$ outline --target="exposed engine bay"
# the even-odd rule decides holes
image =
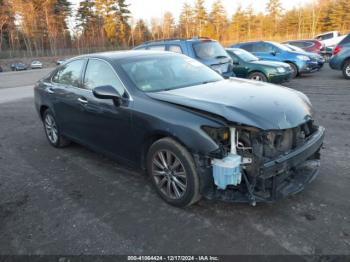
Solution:
[[[240,167],[240,175],[243,178],[237,178],[237,172],[232,176],[236,176],[233,181],[241,181],[241,183],[223,185],[222,178],[220,185],[218,181],[218,176],[214,171],[214,179],[217,186],[214,196],[223,200],[238,202],[249,202],[254,205],[258,202],[271,202],[283,196],[294,194],[302,190],[304,185],[312,181],[317,174],[320,156],[319,152],[322,145],[324,133],[324,129],[315,125],[313,121],[310,120],[294,128],[281,130],[270,130],[266,131],[253,128],[231,128],[231,140],[223,140],[219,145],[221,154],[232,156],[232,155],[239,155],[241,160]]]

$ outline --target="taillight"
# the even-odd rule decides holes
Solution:
[[[333,49],[333,55],[335,55],[341,51],[342,50],[342,46],[338,45]]]

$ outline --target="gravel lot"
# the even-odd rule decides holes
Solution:
[[[255,208],[247,205],[205,201],[186,209],[179,209],[167,205],[155,194],[145,174],[118,164],[102,156],[77,145],[60,150],[50,147],[44,135],[43,129],[34,108],[30,88],[27,95],[0,101],[0,254],[135,254],[274,254],[350,254],[350,82],[343,79],[340,72],[330,70],[327,65],[322,71],[293,80],[286,85],[306,93],[310,98],[316,111],[316,118],[327,130],[322,157],[321,175],[300,194],[273,204],[258,204]],[[40,75],[32,75],[42,71],[32,71],[0,74],[0,97],[6,97],[18,87],[30,85]]]

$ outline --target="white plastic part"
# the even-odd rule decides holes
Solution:
[[[242,157],[239,155],[237,155],[236,142],[236,129],[232,127],[230,129],[230,134],[231,146],[229,155],[222,159],[215,159],[212,161],[213,167],[213,176],[215,185],[220,189],[225,190],[229,184],[235,186],[241,183],[241,169]]]
[[[231,148],[230,150],[231,154],[237,154],[236,145],[236,129],[231,127],[230,128],[230,134],[231,144]]]

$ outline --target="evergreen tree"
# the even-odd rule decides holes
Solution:
[[[204,29],[206,26],[207,18],[208,20],[207,12],[204,5],[204,0],[196,0],[194,8],[194,23],[196,26],[196,30],[195,34],[198,36],[203,36],[203,33]]]
[[[117,9],[118,7],[117,16],[117,20],[118,42],[124,46],[127,44],[130,33],[130,26],[128,22],[129,18],[130,20],[131,13],[129,9],[129,4],[125,4],[125,0],[117,0]]]
[[[10,3],[8,0],[0,0],[0,51],[2,51],[4,41],[9,47],[9,37],[11,30],[15,27],[14,24],[15,19],[14,15],[15,15],[12,10]]]
[[[148,28],[145,23],[144,20],[140,19],[136,22],[136,25],[133,31],[134,31],[134,39],[135,45],[137,45],[145,41],[147,41],[151,39],[151,35]]]
[[[209,18],[210,24],[208,28],[208,32],[210,32],[212,37],[218,40],[222,40],[224,36],[225,35],[223,35],[226,30],[227,25],[228,23],[225,9],[223,5],[221,0],[216,0],[213,4],[212,9],[209,15]]]
[[[281,18],[282,14],[282,6],[280,0],[269,0],[269,2],[267,4],[268,19],[269,25],[269,31],[270,35],[274,36],[279,33],[278,27],[280,18]]]
[[[193,35],[194,22],[193,21],[193,10],[191,6],[186,2],[185,2],[182,9],[179,20],[179,22],[180,36],[182,37],[191,38],[189,37]]]
[[[171,12],[167,12],[164,14],[163,21],[163,27],[162,31],[163,35],[163,38],[169,38],[174,37],[175,29],[175,21],[173,16]]]

